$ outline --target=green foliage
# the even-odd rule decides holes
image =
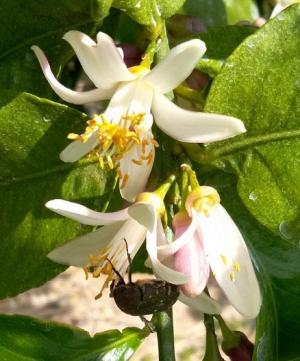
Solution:
[[[62,267],[49,261],[46,256],[49,251],[59,244],[89,230],[89,227],[82,227],[77,223],[53,214],[44,207],[45,202],[54,198],[63,198],[81,202],[98,209],[104,205],[109,195],[106,184],[112,184],[112,180],[105,173],[101,172],[98,164],[88,160],[73,165],[61,162],[58,156],[60,152],[69,142],[65,136],[71,131],[80,131],[84,129],[86,117],[81,113],[64,106],[26,94],[13,94],[2,91],[0,97],[2,105],[0,109],[0,148],[1,152],[0,165],[0,194],[2,211],[0,215],[0,260],[1,264],[0,287],[0,298],[12,296],[25,290],[42,284],[63,270]]]
[[[185,0],[113,0],[113,6],[123,11],[131,17],[137,22],[142,25],[155,26],[160,18],[166,19],[175,14],[178,9],[182,6]]]
[[[93,1],[77,0],[54,0],[43,2],[42,3],[34,0],[28,0],[25,4],[17,0],[10,1],[1,1],[0,8],[0,13],[5,15],[1,16],[0,29],[0,84],[1,88],[11,89],[30,92],[40,96],[49,97],[53,96],[52,91],[42,73],[39,65],[33,53],[29,48],[33,45],[39,45],[44,51],[49,59],[51,65],[55,74],[58,74],[61,65],[64,65],[73,53],[69,45],[61,39],[64,33],[74,29],[90,33],[97,24],[91,17]]]
[[[87,332],[80,329],[52,322],[39,321],[29,317],[0,315],[0,359],[4,361],[91,361],[109,360],[112,361],[127,361],[147,335],[147,331],[136,328],[126,328],[121,332],[117,330],[112,330],[97,334],[91,338]]]
[[[258,321],[256,355],[256,361],[275,360],[278,341],[279,360],[289,360],[299,355],[299,345],[296,340],[300,332],[299,313],[300,286],[299,213],[300,195],[299,191],[300,175],[299,84],[300,61],[298,56],[300,49],[300,36],[299,25],[300,7],[296,5],[288,9],[244,41],[229,58],[213,83],[206,106],[206,110],[235,116],[243,120],[248,130],[246,134],[232,139],[207,146],[198,155],[198,161],[213,164],[223,171],[233,173],[237,176],[237,188],[242,204],[234,194],[231,187],[226,190],[226,183],[220,188],[225,206],[233,215],[251,244],[258,266],[264,294],[264,304]]]
[[[228,24],[234,24],[240,21],[252,21],[256,19],[259,15],[257,6],[254,0],[223,0],[224,4],[225,4],[228,21]]]
[[[247,38],[226,62],[222,70],[213,83],[206,106],[207,111],[233,115],[243,120],[248,131],[243,135],[227,141],[216,143],[207,147],[202,155],[208,162],[213,162],[221,169],[235,172],[238,177],[238,193],[246,206],[259,222],[279,236],[283,225],[298,218],[300,199],[299,187],[300,177],[300,166],[299,113],[300,109],[299,98],[299,82],[298,77],[300,65],[298,54],[300,47],[299,17],[300,11],[299,5],[288,9],[253,35]]]

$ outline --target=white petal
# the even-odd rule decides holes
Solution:
[[[96,212],[80,204],[68,201],[61,199],[55,199],[47,202],[45,206],[49,209],[59,214],[79,222],[83,224],[90,225],[103,225],[110,224],[117,221],[122,221],[128,219],[128,213],[127,208],[120,211],[109,213]]]
[[[163,237],[160,233],[163,227],[157,227],[159,221],[160,223],[160,218],[157,217],[157,221],[155,222],[155,226],[152,232],[147,232],[146,244],[146,248],[150,257],[154,274],[158,277],[170,283],[175,284],[184,284],[188,280],[187,276],[181,273],[177,272],[163,264],[157,257],[157,240]]]
[[[116,248],[120,249],[119,246],[120,242],[124,243],[124,239],[126,240],[128,247],[128,251],[132,260],[143,243],[146,237],[146,228],[134,220],[129,218],[123,225],[115,234],[111,240],[112,249],[109,251],[108,257],[113,263],[115,268],[123,274],[127,270],[128,266],[128,259],[125,246],[121,255],[119,251],[114,258],[110,257],[115,253]],[[114,251],[113,246],[115,249]]]
[[[213,299],[204,293],[194,298],[185,296],[182,292],[179,297],[179,300],[183,303],[192,308],[203,313],[212,314],[220,314],[221,312],[221,308],[219,304]]]
[[[172,242],[168,244],[164,245],[158,247],[158,253],[159,257],[165,257],[173,255],[179,250],[183,247],[193,238],[198,224],[197,221],[197,216],[194,211],[191,223],[189,225],[186,229],[184,233],[183,233],[176,239]]]
[[[84,92],[74,91],[64,86],[57,80],[52,72],[49,64],[45,55],[41,49],[35,45],[31,47],[37,57],[40,64],[43,72],[51,87],[57,95],[65,101],[70,103],[77,104],[83,104],[87,103],[111,98],[114,92],[114,88],[106,89],[96,89]]]
[[[117,89],[110,101],[108,106],[104,114],[105,119],[110,122],[115,123],[120,123],[122,117],[127,115],[130,104],[135,95],[135,91],[137,84],[136,80],[131,82],[121,83],[117,88]]]
[[[156,212],[153,205],[149,203],[140,202],[132,205],[128,208],[128,212],[129,216],[145,227],[151,232],[154,228],[156,219],[156,215],[155,214]]]
[[[176,87],[189,76],[201,57],[202,57],[206,50],[205,43],[198,39],[194,39],[183,43],[173,48],[170,52],[158,65],[154,67],[152,71],[143,78],[159,93],[167,93]]]
[[[47,257],[54,261],[58,263],[80,267],[84,267],[88,264],[90,255],[94,254],[107,246],[110,242],[113,236],[121,229],[125,222],[117,222],[105,226],[93,232],[86,234],[71,241],[60,247],[56,248],[49,253]]]
[[[137,195],[144,191],[146,185],[153,166],[155,151],[154,145],[150,141],[153,135],[149,132],[149,134],[144,137],[149,139],[149,144],[144,147],[144,154],[143,151],[143,146],[139,144],[135,146],[129,151],[124,155],[120,162],[120,170],[123,178],[120,179],[120,192],[123,198],[129,201],[134,201]],[[147,156],[151,154],[149,160],[141,160],[141,164],[137,164],[134,162],[135,160],[139,161],[143,155]],[[124,177],[128,180],[124,183]]]
[[[118,51],[111,38],[107,35],[103,33],[98,33],[97,37],[98,45],[89,37],[83,33],[74,30],[66,33],[63,38],[72,46],[85,72],[97,87],[104,88],[111,88],[121,81],[130,80],[134,79],[134,76],[129,72]]]
[[[273,9],[273,10],[270,16],[270,19],[274,17],[284,9],[285,9],[285,5],[284,7],[281,3],[278,3]]]
[[[198,233],[204,245],[205,252],[216,280],[222,288],[231,303],[240,313],[249,318],[255,318],[259,311],[261,303],[261,298],[258,284],[248,251],[243,238],[240,232],[224,208],[218,204],[211,209],[208,217],[199,214],[199,222]],[[241,269],[238,272],[237,268]]]
[[[95,148],[98,144],[97,130],[95,130],[86,142],[82,142],[78,140],[72,142],[61,152],[59,156],[62,161],[67,162],[71,162],[71,163],[76,161],[87,154]]]
[[[152,111],[157,126],[167,134],[173,138],[182,142],[193,143],[207,143],[229,138],[241,133],[246,132],[242,121],[233,117],[224,115],[191,111],[182,109],[173,103],[164,96],[156,92],[155,92],[153,100]]]

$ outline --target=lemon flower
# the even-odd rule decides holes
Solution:
[[[188,196],[185,205],[187,212],[180,211],[173,220],[175,232],[175,239],[172,243],[168,243],[163,236],[159,239],[156,251],[158,259],[173,269],[188,276],[188,281],[181,286],[181,290],[192,306],[197,305],[197,296],[202,293],[206,286],[211,269],[216,280],[233,306],[243,315],[248,318],[255,318],[260,310],[261,300],[259,287],[249,254],[242,235],[225,209],[219,204],[220,200],[218,193],[213,187],[201,186],[193,190]],[[167,279],[170,283],[176,281],[176,276]]]
[[[103,114],[96,116],[89,121],[85,133],[81,135],[71,133],[69,137],[74,140],[61,152],[60,157],[64,162],[74,162],[93,150],[98,155],[101,165],[108,164],[111,168],[118,167],[120,178],[120,190],[123,198],[133,202],[136,195],[143,191],[152,168],[157,143],[153,138],[151,129],[154,117],[157,126],[168,135],[182,142],[208,143],[232,137],[245,131],[243,123],[239,120],[229,116],[189,111],[182,109],[166,98],[164,94],[177,87],[191,73],[195,66],[206,50],[205,44],[200,40],[196,39],[185,42],[173,48],[165,58],[151,70],[143,65],[133,67],[128,69],[112,39],[106,34],[101,32],[97,33],[97,42],[79,31],[69,31],[63,37],[73,48],[85,72],[97,88],[86,92],[78,92],[67,88],[58,82],[51,71],[49,64],[42,50],[36,46],[32,47],[39,61],[45,76],[53,90],[65,101],[76,104],[82,104],[99,100],[110,99],[109,105]]]
[[[103,227],[72,240],[63,245],[52,250],[48,255],[51,260],[59,263],[83,268],[88,276],[89,272],[95,277],[103,277],[101,290],[97,298],[101,296],[102,292],[117,275],[112,271],[111,263],[123,277],[126,273],[129,265],[124,240],[125,238],[131,258],[134,257],[145,240],[147,232],[147,248],[154,272],[160,278],[167,281],[171,279],[173,284],[182,284],[187,282],[187,276],[161,263],[157,256],[157,247],[163,232],[160,217],[163,205],[162,199],[152,193],[144,193],[138,196],[137,202],[125,209],[116,212],[104,213],[94,211],[82,205],[60,199],[51,200],[45,204],[47,208],[59,214],[84,224],[95,226],[102,225]],[[220,309],[217,303],[204,294],[197,298],[196,308],[207,313],[219,313]],[[181,294],[180,300],[190,306],[190,300]]]

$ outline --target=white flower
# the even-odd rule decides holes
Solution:
[[[261,296],[257,280],[245,242],[240,232],[227,212],[219,203],[219,196],[214,188],[202,186],[192,191],[187,198],[186,207],[189,215],[179,214],[175,221],[175,233],[177,237],[173,243],[161,242],[157,249],[158,256],[164,263],[164,259],[174,269],[189,276],[189,280],[181,288],[186,297],[192,302],[194,297],[202,292],[207,283],[209,275],[209,266],[212,271],[216,280],[234,307],[247,318],[253,318],[257,316],[261,303]],[[167,280],[172,283],[172,279]]]
[[[50,259],[58,263],[80,267],[85,269],[87,273],[90,272],[96,277],[103,275],[105,279],[98,297],[100,297],[104,288],[116,277],[107,259],[109,259],[117,271],[123,276],[125,275],[129,266],[124,239],[126,240],[131,258],[133,258],[143,243],[147,232],[147,248],[154,272],[158,276],[166,281],[171,280],[173,284],[182,284],[187,282],[187,277],[163,264],[160,261],[157,257],[157,246],[160,241],[160,236],[163,232],[159,214],[162,206],[162,202],[160,198],[150,193],[145,193],[139,196],[139,201],[131,206],[118,212],[106,213],[97,212],[79,204],[59,199],[52,200],[46,203],[46,207],[53,211],[83,224],[92,225],[103,225],[103,227],[68,242],[64,245],[53,250],[47,255]],[[195,307],[203,312],[212,313],[219,313],[220,311],[218,304],[205,295],[201,295],[197,299]],[[179,299],[190,306],[190,300],[182,294]]]
[[[280,12],[289,6],[296,3],[300,3],[300,0],[278,0],[276,5],[273,10],[270,16],[270,18],[272,18],[279,14]]]
[[[81,104],[98,100],[111,99],[106,111],[89,122],[85,134],[81,135],[71,134],[71,138],[76,140],[65,148],[60,155],[61,159],[66,162],[74,162],[94,149],[98,155],[101,163],[107,162],[111,167],[119,166],[120,180],[120,188],[123,198],[133,202],[137,194],[143,191],[152,168],[156,144],[151,131],[154,116],[157,126],[170,136],[182,142],[193,142],[204,143],[213,142],[234,136],[245,131],[243,123],[239,120],[229,116],[188,111],[178,107],[163,95],[178,86],[192,71],[206,49],[205,44],[197,39],[191,40],[174,47],[166,58],[151,70],[143,66],[138,66],[128,69],[125,64],[120,53],[109,36],[101,32],[97,33],[97,43],[86,35],[78,31],[70,31],[63,37],[73,48],[84,70],[97,88],[86,92],[78,92],[68,89],[58,82],[52,73],[44,53],[36,46],[32,47],[40,63],[45,76],[53,90],[65,101],[76,104]]]

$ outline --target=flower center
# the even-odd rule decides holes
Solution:
[[[150,141],[145,138],[145,133],[143,127],[145,113],[139,113],[135,114],[129,114],[122,116],[118,123],[114,123],[107,121],[104,115],[97,116],[93,119],[87,121],[87,126],[84,133],[80,135],[73,133],[68,135],[69,139],[80,141],[84,143],[88,141],[91,136],[96,132],[97,136],[98,144],[90,154],[98,157],[100,166],[103,170],[106,164],[111,169],[115,168],[124,155],[137,145],[141,145],[142,151],[139,159],[133,159],[132,162],[138,165],[143,164],[143,161],[151,162],[153,158],[153,154],[146,154],[146,147]],[[158,144],[153,138],[151,141],[156,147]]]

